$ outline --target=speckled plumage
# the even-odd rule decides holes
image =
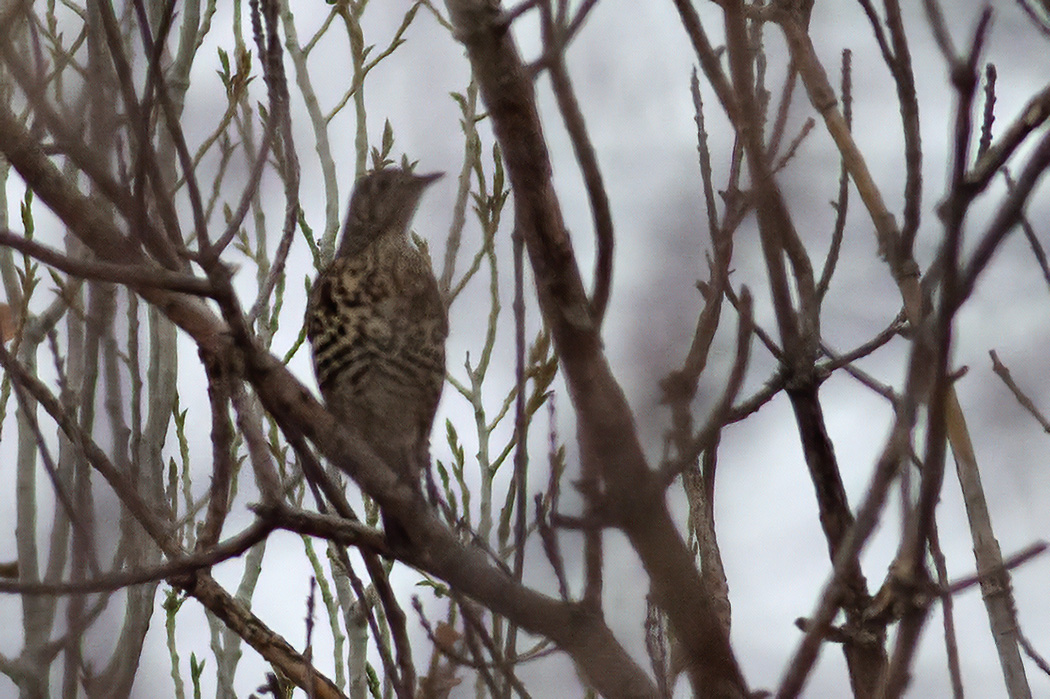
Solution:
[[[310,291],[306,316],[307,334],[313,350],[314,366],[321,392],[331,412],[362,437],[379,456],[417,489],[422,470],[429,461],[429,435],[444,381],[447,314],[428,257],[409,240],[409,224],[423,191],[437,176],[417,176],[398,169],[384,169],[366,176],[357,182],[337,253],[332,263],[318,275]],[[384,516],[387,535],[402,537],[404,529]]]

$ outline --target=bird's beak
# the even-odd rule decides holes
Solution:
[[[445,173],[441,172],[432,173],[421,175],[416,175],[416,178],[425,186],[430,184],[443,177]]]

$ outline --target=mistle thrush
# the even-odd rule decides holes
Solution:
[[[429,462],[429,436],[445,377],[445,342],[448,332],[447,312],[427,255],[418,249],[410,238],[409,225],[425,188],[441,175],[418,175],[392,168],[375,171],[357,181],[334,261],[318,275],[309,294],[306,322],[318,383],[330,412],[357,434],[403,479],[419,491],[421,473]],[[394,546],[405,543],[407,534],[399,522],[384,513],[383,519],[388,538]]]

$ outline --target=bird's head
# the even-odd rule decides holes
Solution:
[[[355,185],[337,256],[358,253],[376,239],[390,235],[406,235],[412,218],[425,188],[443,175],[439,173],[419,175],[397,168],[388,168],[375,171],[359,179]]]

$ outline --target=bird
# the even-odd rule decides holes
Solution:
[[[316,277],[309,293],[305,321],[317,382],[328,409],[340,423],[357,434],[400,478],[421,494],[420,477],[429,465],[429,438],[445,379],[445,343],[448,333],[447,310],[427,254],[414,244],[409,227],[425,189],[440,177],[441,173],[418,175],[404,169],[388,167],[373,171],[356,181],[335,257]],[[407,545],[409,538],[404,526],[393,516],[382,511],[385,535],[392,548]]]

